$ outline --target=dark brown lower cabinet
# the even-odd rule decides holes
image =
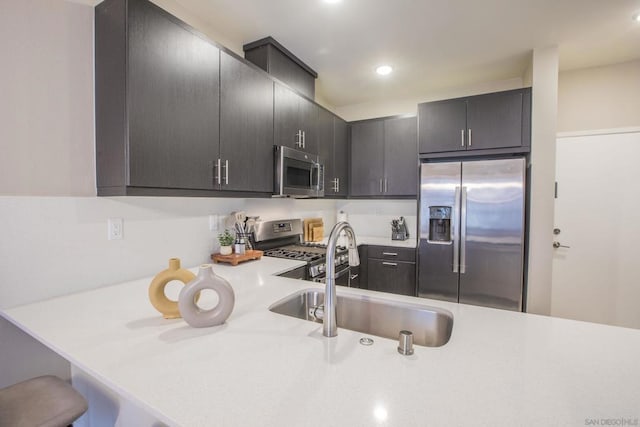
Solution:
[[[369,258],[367,262],[368,289],[405,295],[416,296],[416,282],[415,278],[416,272],[416,264],[412,262],[406,262]]]

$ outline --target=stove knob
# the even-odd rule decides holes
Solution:
[[[326,265],[324,264],[319,264],[317,268],[320,273],[324,272],[326,268]]]

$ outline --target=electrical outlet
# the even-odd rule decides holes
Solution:
[[[123,240],[123,218],[108,218],[108,240]]]
[[[220,227],[219,228],[220,217],[219,215],[211,214],[213,215],[209,215],[209,227],[210,231],[218,231]]]

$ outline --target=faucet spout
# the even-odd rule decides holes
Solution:
[[[323,335],[327,337],[333,337],[337,335],[336,304],[335,263],[335,252],[339,236],[342,231],[346,233],[348,241],[349,257],[349,266],[358,266],[360,263],[355,235],[354,231],[348,222],[338,222],[333,228],[330,234],[327,246],[326,267],[326,276],[325,293],[323,325]]]

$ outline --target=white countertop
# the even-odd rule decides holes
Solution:
[[[368,291],[340,288],[338,292],[382,296],[394,300],[424,303],[450,310],[455,316],[451,342],[440,348],[415,347],[415,355],[403,356],[396,351],[397,341],[374,337],[374,346],[366,347],[357,343],[362,334],[339,328],[337,338],[323,338],[321,325],[269,312],[269,305],[291,293],[318,285],[271,275],[301,263],[267,257],[235,267],[215,265],[215,271],[230,281],[236,293],[236,307],[224,326],[200,329],[189,328],[182,319],[164,320],[153,308],[147,298],[148,278],[4,310],[1,314],[119,394],[137,403],[168,425],[195,426],[432,426],[449,425],[498,426],[585,425],[586,419],[640,418],[640,331]]]

